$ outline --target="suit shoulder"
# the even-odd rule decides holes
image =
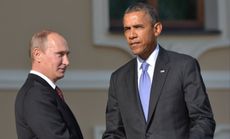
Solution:
[[[167,50],[166,51],[169,57],[178,58],[182,58],[187,60],[188,59],[194,59],[192,56],[185,54],[173,51]]]
[[[35,80],[27,79],[25,83],[23,85],[18,92],[16,99],[17,100],[30,101],[34,100],[38,100],[46,98],[46,97],[43,96],[48,96],[52,93],[51,92],[48,87],[47,87],[36,81]]]
[[[169,63],[170,63],[171,67],[173,67],[173,69],[175,69],[179,71],[187,69],[192,69],[196,68],[196,69],[200,70],[200,66],[198,60],[195,58],[191,56],[184,54],[172,51],[167,50],[163,50],[164,52],[162,53],[167,53],[164,55],[167,55]]]
[[[134,66],[135,66],[136,62],[136,58],[134,58],[132,59],[117,69],[111,74],[114,75],[128,72],[130,69],[131,68]]]
[[[38,82],[34,80],[27,79],[27,80],[18,92],[15,102],[15,108],[16,114],[21,116],[28,112],[32,109],[36,109],[40,108],[44,106],[50,106],[48,107],[56,106],[57,104],[55,97],[55,94],[52,90]]]
[[[191,61],[195,61],[197,60],[193,57],[189,55],[176,52],[175,51],[165,50],[170,60],[173,60],[175,62],[180,62]]]

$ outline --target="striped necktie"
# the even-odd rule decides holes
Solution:
[[[55,90],[59,97],[64,101],[64,98],[63,93],[59,87],[57,85],[55,89]]]

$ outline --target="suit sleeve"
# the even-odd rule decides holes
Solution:
[[[25,118],[28,125],[35,134],[36,134],[37,138],[42,139],[70,139],[71,137],[62,116],[58,110],[56,100],[53,94],[50,94],[54,92],[43,93],[37,92],[40,91],[47,91],[43,89],[38,90],[34,88],[33,88],[31,89],[30,89],[27,97],[24,101],[24,114],[26,118]]]
[[[184,76],[184,85],[185,99],[190,119],[190,134],[189,139],[213,139],[213,136],[215,128],[215,123],[210,103],[208,98],[203,80],[200,73],[200,68],[198,63],[197,60],[193,59],[188,62],[188,63],[184,65],[184,69],[185,69],[183,74]]]
[[[105,139],[125,139],[125,133],[121,116],[119,108],[119,106],[116,94],[116,79],[113,73],[110,80],[110,85],[109,90],[108,99],[106,111],[106,129],[105,133],[104,133],[102,138]]]

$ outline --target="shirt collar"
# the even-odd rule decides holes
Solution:
[[[138,67],[138,69],[141,69],[141,65],[145,60],[147,64],[148,63],[151,67],[154,67],[156,61],[159,51],[159,45],[158,43],[155,49],[146,60],[141,59],[138,55],[137,57]]]
[[[56,85],[47,77],[43,74],[37,71],[33,70],[31,70],[30,73],[33,74],[34,74],[42,78],[43,79],[54,89],[56,88]]]

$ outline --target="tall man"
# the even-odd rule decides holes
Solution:
[[[83,139],[83,137],[79,126],[73,114],[70,109],[65,102],[61,91],[55,84],[58,80],[64,77],[65,71],[69,64],[68,56],[69,52],[69,48],[66,40],[59,33],[52,31],[48,30],[44,30],[35,34],[34,35],[30,43],[30,53],[32,64],[32,69],[29,74],[26,81],[19,91],[16,98],[15,107],[16,124],[18,139]]]
[[[200,68],[197,60],[189,56],[166,50],[157,43],[157,38],[160,34],[162,29],[162,25],[159,21],[157,13],[155,9],[149,5],[141,3],[137,3],[129,7],[125,12],[123,19],[124,34],[131,50],[137,57],[131,60],[114,72],[111,76],[106,113],[106,130],[103,136],[103,139],[212,139],[215,128],[215,123],[209,100],[206,91],[200,72]]]

